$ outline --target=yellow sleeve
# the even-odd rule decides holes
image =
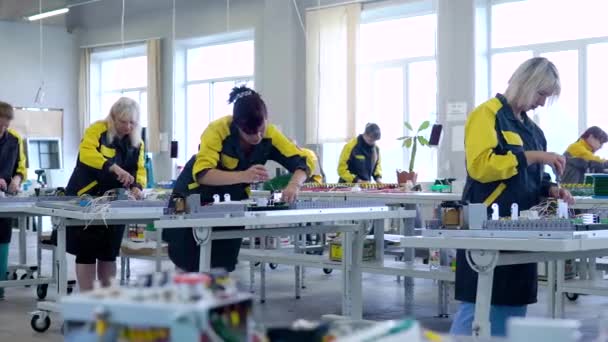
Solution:
[[[145,168],[145,152],[144,143],[142,142],[141,141],[140,146],[139,155],[137,167],[136,179],[136,183],[142,187],[142,188],[146,188],[147,184],[147,172]]]
[[[23,139],[17,132],[13,130],[9,130],[9,133],[13,135],[18,141],[18,149],[19,147],[18,158],[16,168],[14,175],[20,175],[23,181],[25,181],[27,177],[26,158]]]
[[[382,178],[381,158],[381,156],[379,148],[377,148],[378,154],[378,158],[374,172],[374,177],[375,179],[380,178]]]
[[[299,169],[304,170],[309,178],[317,163],[310,158],[307,154],[278,130],[275,125],[269,124],[264,137],[271,139],[273,148],[270,155],[270,159],[279,163],[292,173]]]
[[[197,180],[197,175],[201,172],[216,168],[218,164],[224,140],[229,134],[229,122],[227,125],[224,119],[220,119],[211,123],[205,130],[201,136],[201,140],[199,148],[192,171],[193,179]]]
[[[605,162],[605,160],[593,154],[593,152],[585,148],[580,140],[575,143],[571,144],[568,148],[566,152],[570,153],[574,158],[580,158],[588,161]]]
[[[339,161],[338,170],[338,174],[341,179],[348,183],[352,183],[357,176],[351,173],[348,168],[348,162],[350,158],[352,150],[356,146],[357,142],[357,138],[354,138],[345,145],[342,150]]]
[[[498,144],[497,132],[495,128],[496,112],[490,108],[487,104],[483,104],[474,110],[470,115],[465,125],[465,150],[467,173],[474,179],[482,183],[487,183],[495,181],[508,179],[518,174],[518,166],[526,166],[527,164],[523,151],[516,154],[508,152],[504,155],[495,154],[495,149]]]
[[[100,144],[100,138],[107,130],[105,123],[100,121],[95,123],[88,127],[84,134],[79,147],[79,160],[84,164],[95,169],[102,170],[107,160],[101,153],[99,150]]]

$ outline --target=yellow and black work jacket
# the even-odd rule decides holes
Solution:
[[[13,176],[20,175],[23,181],[27,178],[26,161],[26,157],[24,151],[23,141],[20,135],[14,130],[9,128],[0,138],[0,177],[5,181],[7,186],[11,183]],[[10,243],[12,230],[11,219],[0,220],[0,244],[6,244]]]
[[[244,171],[255,165],[263,165],[269,160],[276,161],[292,173],[299,169],[304,170],[309,176],[310,168],[306,154],[287,138],[272,124],[268,125],[264,136],[261,142],[253,147],[247,156],[240,146],[240,137],[238,129],[232,122],[232,116],[227,116],[211,122],[202,135],[198,153],[189,160],[179,176],[174,187],[174,193],[185,197],[191,194],[201,194],[201,202],[212,202],[215,194],[219,195],[222,201],[225,194],[229,194],[232,200],[241,200],[249,198],[250,184],[240,184],[217,186],[200,185],[196,180],[212,169],[217,169],[225,171]]]
[[[360,181],[368,182],[372,180],[372,176],[376,180],[382,177],[380,154],[378,146],[373,146],[366,143],[361,134],[359,136],[350,140],[344,147],[341,153],[338,167],[339,183],[354,183]]]
[[[27,177],[26,160],[22,137],[14,130],[9,128],[0,139],[0,178],[4,179],[7,185],[11,182],[12,178],[16,175],[20,175],[23,181],[25,181]]]
[[[310,175],[306,182],[311,183],[321,184],[325,183],[325,175],[322,168],[317,156],[315,152],[309,149],[305,148],[299,148],[306,154],[307,162],[308,166],[310,170],[312,170]]]
[[[488,207],[495,203],[499,204],[500,217],[510,216],[511,205],[516,202],[521,210],[526,210],[540,202],[542,197],[547,196],[552,183],[542,164],[528,165],[524,151],[546,151],[546,140],[543,132],[525,113],[521,114],[523,121],[517,119],[505,98],[498,93],[496,97],[482,104],[472,111],[467,120],[465,127],[465,150],[467,177],[462,200],[472,203],[483,203]],[[537,265],[529,264],[495,267],[492,294],[492,305],[520,306],[537,302]],[[477,282],[477,273],[471,269],[466,261],[464,251],[460,250],[457,255],[456,280],[456,300],[475,303]]]
[[[79,153],[76,166],[66,188],[66,195],[76,195],[89,194],[95,196],[102,195],[109,190],[123,187],[114,173],[108,169],[115,163],[134,177],[136,183],[132,185],[141,189],[147,183],[147,176],[144,164],[144,146],[142,141],[138,146],[132,146],[130,137],[126,136],[121,139],[115,137],[113,141],[109,141],[107,132],[108,128],[106,121],[98,121],[89,126],[85,132],[79,147]]]
[[[566,161],[566,166],[562,178],[562,183],[573,184],[579,184],[584,183],[584,176],[586,172],[603,173],[605,169],[608,169],[608,161],[599,157],[594,154],[592,149],[584,139],[579,139],[578,141],[570,145],[564,154]]]

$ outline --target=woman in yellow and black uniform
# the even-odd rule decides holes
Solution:
[[[592,126],[585,131],[577,141],[569,146],[564,154],[566,161],[566,167],[562,178],[562,182],[568,184],[580,184],[584,183],[585,173],[604,173],[608,166],[608,160],[602,158],[594,154],[608,141],[608,134],[600,128],[596,126]]]
[[[326,179],[324,172],[319,161],[316,153],[312,149],[305,148],[299,147],[306,155],[308,166],[311,171],[309,178],[305,181],[308,183],[324,184]]]
[[[113,105],[106,120],[96,122],[87,128],[79,147],[79,153],[76,166],[66,188],[66,194],[73,196],[89,195],[94,196],[102,196],[109,190],[121,188],[129,189],[136,198],[142,198],[142,188],[146,183],[146,173],[144,165],[144,150],[139,123],[140,112],[139,106],[134,100],[122,97]],[[92,289],[96,274],[102,286],[109,286],[116,273],[115,259],[119,251],[125,227],[121,226],[89,226],[85,229],[71,228],[66,231],[67,251],[76,256],[76,272],[80,290],[85,291]]]
[[[221,118],[210,123],[202,135],[198,154],[190,159],[177,179],[174,189],[174,195],[185,197],[191,194],[200,194],[202,203],[213,202],[213,195],[218,194],[223,201],[224,194],[229,194],[232,200],[237,201],[249,198],[250,184],[267,181],[270,177],[263,165],[269,160],[274,160],[286,168],[293,174],[288,185],[283,191],[283,199],[288,202],[294,202],[301,186],[307,178],[310,171],[305,154],[273,125],[267,123],[267,110],[264,102],[258,93],[244,86],[233,89],[228,100],[234,104],[233,115]],[[192,228],[183,229],[168,229],[163,231],[163,239],[168,242],[170,258],[176,266],[185,271],[199,271],[199,249],[193,237]],[[222,267],[229,271],[234,270],[242,239],[212,240],[211,267]],[[243,227],[227,227],[221,229],[243,229]]]
[[[374,123],[367,123],[364,133],[350,140],[343,148],[340,157],[338,168],[339,183],[348,183],[371,182],[372,178],[378,183],[382,183],[382,174],[380,152],[376,142],[380,139],[381,135],[380,129],[378,125]]]
[[[9,128],[10,124],[14,117],[14,112],[13,108],[10,104],[0,101],[0,191],[9,194],[14,194],[18,192],[22,181],[27,176],[26,161],[22,138],[17,132]],[[12,232],[12,218],[0,218],[0,281],[6,280],[8,264],[8,255]],[[0,287],[0,299],[4,297],[4,289]]]
[[[546,152],[547,142],[541,129],[527,116],[527,112],[545,104],[546,98],[559,95],[560,89],[559,74],[553,63],[544,58],[532,58],[521,65],[512,76],[504,96],[500,94],[477,107],[470,113],[465,126],[465,149],[467,178],[462,200],[472,203],[483,203],[488,207],[495,203],[499,205],[500,216],[509,216],[511,205],[516,202],[522,211],[540,203],[542,197],[554,197],[573,202],[569,192],[559,188],[551,182],[548,174],[544,173],[544,165],[551,165],[559,176],[562,172],[566,161],[561,155]],[[527,264],[495,267],[490,311],[491,331],[492,336],[505,335],[505,325],[509,317],[526,315],[527,305],[537,302],[537,264]],[[450,330],[451,335],[472,335],[478,276],[466,261],[464,250],[458,250],[457,257],[455,296],[461,303]]]

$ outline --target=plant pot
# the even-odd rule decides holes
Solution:
[[[412,185],[415,185],[417,181],[417,173],[415,172],[411,172],[396,170],[397,176],[397,181],[399,185],[402,185],[407,183],[407,181],[411,181]]]

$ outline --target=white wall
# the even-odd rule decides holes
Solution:
[[[271,121],[279,125],[288,136],[293,136],[299,141],[304,141],[305,133],[304,103],[305,71],[304,36],[291,0],[231,0],[230,5],[230,31],[255,29],[255,85],[267,103],[271,117]],[[163,82],[161,131],[172,134],[172,81],[171,8],[165,7],[143,12],[127,11],[125,22],[125,41],[158,37],[163,38]],[[176,40],[208,36],[226,32],[226,2],[217,0],[205,1],[177,1],[176,18]],[[82,25],[80,45],[95,45],[120,41],[120,8],[112,2],[100,2],[81,7],[78,12],[78,23]],[[168,179],[171,173],[172,163],[165,152],[156,157],[155,178],[159,180]],[[299,1],[300,6],[308,1]]]
[[[65,28],[58,26],[44,26],[44,76],[46,93],[42,107],[64,109],[63,126],[63,160],[65,172],[59,173],[53,172],[53,185],[66,185],[69,176],[75,164],[80,137],[71,133],[78,132],[77,94],[79,59],[76,36],[67,32]],[[0,100],[7,102],[17,107],[40,107],[34,103],[37,89],[40,85],[39,66],[39,26],[36,24],[0,21],[0,73],[1,77],[0,86]]]

